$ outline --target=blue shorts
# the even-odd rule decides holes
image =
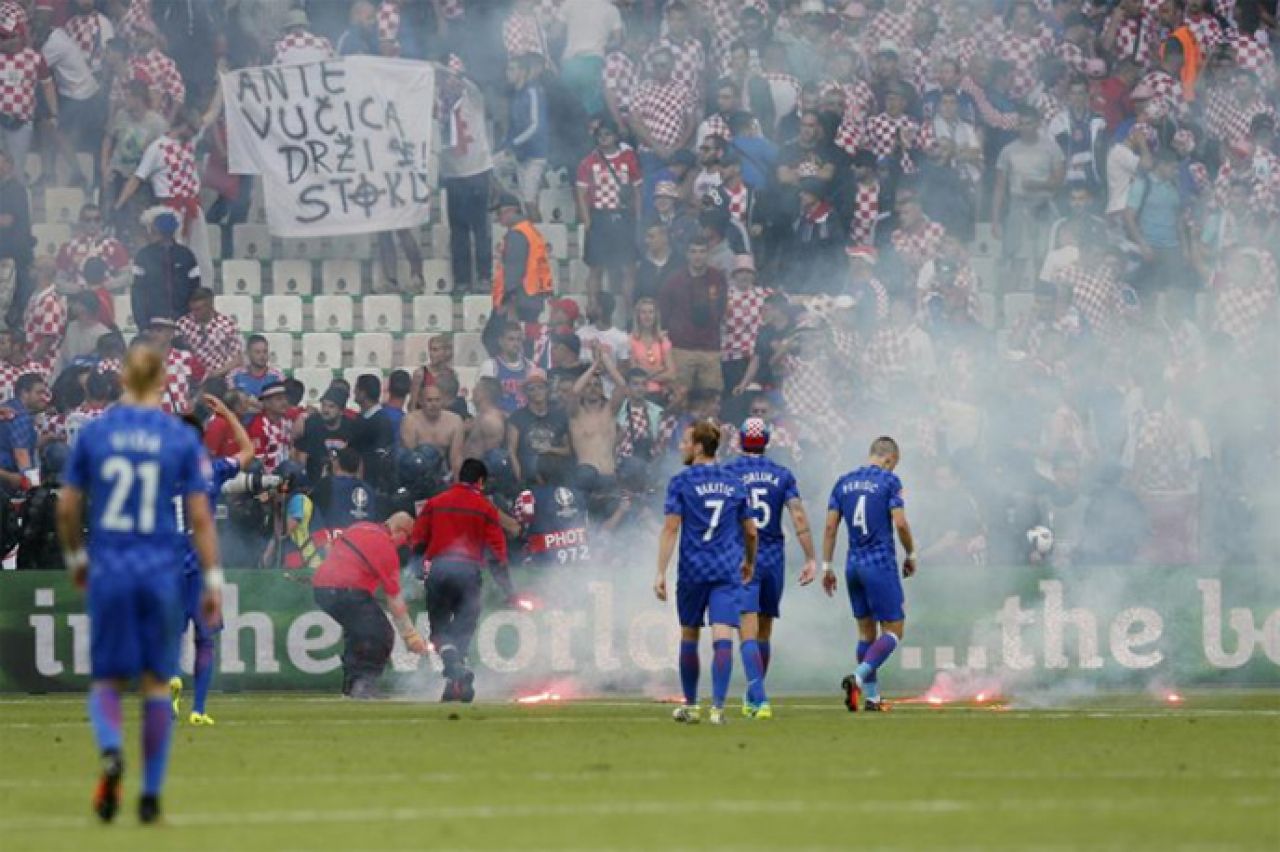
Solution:
[[[719,624],[735,627],[739,626],[739,600],[741,584],[727,581],[699,582],[693,581],[678,581],[676,592],[676,598],[679,622],[682,627],[700,627],[708,622],[703,616],[709,616],[709,621],[712,625]]]
[[[904,595],[895,555],[892,551],[873,551],[851,554],[846,567],[846,585],[853,613],[856,618],[874,617],[877,622],[891,622],[904,620]]]
[[[192,624],[195,641],[208,640],[223,629],[221,623],[211,626],[206,624],[201,609],[201,602],[203,590],[203,574],[198,567],[194,570],[188,569],[183,572],[183,598],[184,612],[182,622],[179,628],[179,634],[184,633],[187,625]]]
[[[132,679],[146,671],[164,681],[177,673],[183,612],[183,582],[181,572],[174,567],[178,553],[165,561],[153,552],[144,558],[138,551],[100,553],[91,550],[87,600],[91,628],[91,671],[95,679]]]
[[[741,590],[740,611],[744,613],[754,613],[776,619],[780,617],[780,603],[785,582],[785,554],[783,544],[779,543],[762,544],[757,556],[754,575],[750,583],[744,585]]]

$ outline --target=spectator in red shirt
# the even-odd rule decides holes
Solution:
[[[385,668],[394,644],[392,629],[374,595],[381,588],[396,629],[411,652],[424,654],[428,647],[411,622],[399,583],[400,561],[398,549],[406,544],[413,522],[409,515],[397,512],[383,524],[363,522],[351,526],[334,539],[325,558],[312,579],[316,604],[340,624],[344,632],[343,669],[343,695],[357,699],[377,698],[376,681]]]
[[[721,273],[709,266],[708,244],[703,237],[692,240],[687,252],[687,267],[668,278],[660,292],[661,315],[667,320],[667,332],[672,344],[672,356],[676,369],[676,383],[689,390],[701,387],[719,391],[723,388],[720,353],[720,331],[726,307],[727,285]]]

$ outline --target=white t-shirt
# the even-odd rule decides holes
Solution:
[[[1106,209],[1107,214],[1121,213],[1127,206],[1129,191],[1137,174],[1140,162],[1140,156],[1126,144],[1117,144],[1112,147],[1107,156],[1107,185],[1108,191]]]
[[[566,24],[565,43],[562,56],[564,60],[580,56],[588,57],[593,56],[604,58],[611,33],[622,29],[622,21],[619,9],[609,0],[566,0],[560,8],[559,17]]]
[[[592,359],[589,346],[592,340],[599,340],[601,345],[608,349],[612,357],[619,362],[628,360],[630,356],[630,339],[628,334],[621,329],[614,327],[602,332],[591,324],[578,329],[576,333],[582,344],[580,359],[583,363],[590,363]]]
[[[57,92],[60,98],[66,98],[78,101],[83,101],[93,97],[97,93],[99,86],[79,45],[60,27],[55,27],[51,31],[41,50],[45,60],[54,75]]]

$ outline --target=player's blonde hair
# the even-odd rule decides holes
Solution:
[[[166,380],[165,357],[157,348],[143,343],[130,348],[124,360],[122,379],[123,386],[134,398],[143,398],[162,389]]]
[[[694,423],[691,428],[691,442],[701,448],[704,456],[708,458],[716,458],[721,438],[721,432],[717,424],[709,420],[703,419]]]

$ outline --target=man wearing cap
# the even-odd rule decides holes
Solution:
[[[685,203],[679,184],[668,180],[658,181],[655,187],[653,200],[654,214],[653,219],[666,228],[669,244],[674,255],[681,262],[690,242],[700,233],[701,227],[698,221],[697,212]]]
[[[268,382],[257,395],[261,411],[250,421],[247,431],[254,444],[256,458],[262,461],[266,473],[273,473],[279,465],[290,459],[293,432],[292,423],[287,416],[290,404],[283,380]]]
[[[496,206],[499,223],[508,230],[502,238],[495,260],[492,293],[493,311],[506,313],[508,320],[529,323],[537,322],[544,305],[554,289],[551,261],[547,242],[532,222],[524,215],[521,200],[512,195],[505,194],[498,199]]]
[[[528,403],[510,415],[507,430],[507,449],[513,463],[516,479],[522,481],[531,479],[539,458],[545,455],[571,456],[568,420],[564,410],[550,407],[547,374],[540,370],[532,369],[524,382],[523,392]]]
[[[319,480],[329,462],[338,451],[350,446],[354,432],[354,422],[345,416],[349,393],[341,387],[331,386],[322,394],[319,412],[309,415],[304,422],[302,435],[297,443],[295,456],[298,463],[304,466],[307,476],[313,483]]]
[[[350,526],[333,542],[311,581],[317,605],[339,624],[344,634],[342,695],[363,700],[377,698],[376,681],[385,668],[394,646],[392,626],[374,596],[379,589],[383,591],[392,621],[410,653],[426,654],[427,646],[410,619],[407,606],[401,593],[399,549],[407,544],[413,528],[413,519],[405,513],[396,513],[383,524],[363,522]]]
[[[112,279],[123,278],[122,284],[127,284],[131,277],[129,251],[120,240],[106,234],[103,228],[103,214],[98,205],[89,203],[81,207],[75,229],[75,236],[60,248],[56,257],[59,272],[83,284],[83,274],[85,263],[92,258],[100,258],[106,265],[108,273]]]
[[[283,36],[274,44],[274,63],[278,65],[324,61],[335,58],[335,51],[331,42],[325,37],[316,35],[309,31],[309,20],[305,11],[295,8],[286,11],[282,28]]]
[[[764,303],[769,291],[757,285],[755,264],[751,254],[741,254],[734,258],[725,311],[721,326],[720,341],[721,368],[724,388],[736,389],[746,374],[761,323]],[[746,397],[739,394],[725,398],[722,413],[726,420],[737,422],[745,415]]]
[[[146,328],[154,317],[177,317],[186,313],[192,293],[201,285],[200,269],[193,251],[175,241],[180,225],[177,214],[166,208],[153,209],[150,224],[151,242],[138,251],[134,259],[131,305],[135,321],[139,328]]]

